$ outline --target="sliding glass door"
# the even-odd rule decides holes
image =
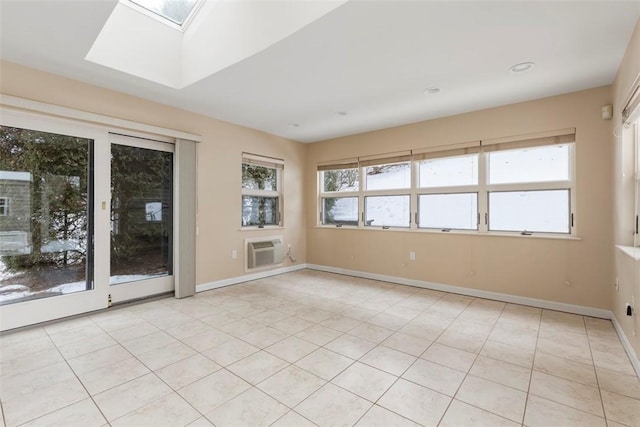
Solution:
[[[111,134],[111,208],[110,231],[110,293],[114,302],[118,302],[171,291],[174,289],[173,271],[173,144]]]
[[[20,113],[3,112],[0,127],[0,331],[105,308],[111,303],[115,303],[173,291],[174,146],[170,143],[110,134],[105,129]]]

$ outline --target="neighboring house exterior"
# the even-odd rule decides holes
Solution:
[[[30,172],[0,171],[0,255],[10,255],[27,254],[31,252],[31,192],[32,176]]]

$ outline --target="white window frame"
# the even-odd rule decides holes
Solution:
[[[263,229],[276,228],[282,228],[284,223],[283,214],[284,201],[283,196],[284,160],[275,158],[247,153],[242,153],[242,161],[241,166],[247,164],[256,166],[260,166],[276,170],[276,190],[247,189],[242,187],[242,177],[241,180],[241,206],[240,210],[241,216],[241,230]],[[244,225],[242,218],[242,200],[244,196],[277,198],[278,202],[276,217],[276,224],[254,225]]]
[[[482,155],[476,150],[466,151],[466,147],[454,150],[447,150],[440,153],[441,155],[429,157],[433,159],[443,159],[475,155],[477,156],[478,179],[477,180],[478,184],[473,185],[463,185],[431,187],[420,187],[420,163],[426,159],[418,159],[413,161],[414,176],[415,198],[415,208],[414,217],[415,229],[446,232],[456,231],[469,232],[476,232],[481,231],[480,226],[481,201],[482,195],[481,191],[482,187],[482,183],[486,174],[482,167]],[[440,195],[463,194],[476,193],[477,197],[477,210],[476,229],[434,228],[421,227],[419,223],[420,210],[419,201],[419,196],[424,195]]]
[[[384,158],[376,160],[371,160],[370,163],[365,162],[361,163],[359,170],[361,182],[360,188],[362,188],[359,203],[359,208],[362,225],[367,228],[376,229],[411,229],[413,224],[414,198],[413,190],[414,186],[414,167],[410,157],[406,160],[396,161],[405,156],[396,156],[396,158]],[[382,224],[368,224],[366,208],[366,197],[383,197],[385,196],[409,196],[409,201],[408,226],[393,226]],[[367,167],[378,166],[385,166],[400,165],[408,163],[410,171],[410,178],[409,187],[405,188],[368,190],[367,185],[366,173]]]
[[[427,232],[446,232],[487,235],[528,235],[555,237],[576,237],[578,231],[576,209],[577,204],[576,177],[576,154],[575,129],[571,128],[518,137],[472,142],[412,151],[410,163],[411,167],[411,187],[407,189],[377,190],[367,190],[365,173],[368,160],[354,159],[332,162],[318,166],[317,179],[317,203],[318,209],[317,226],[325,228],[380,229],[390,229]],[[546,190],[569,190],[569,229],[567,233],[541,232],[527,230],[509,231],[490,230],[489,217],[489,193],[497,192],[548,191]],[[500,147],[504,150],[541,147],[552,145],[565,145],[569,147],[569,179],[562,181],[532,182],[501,184],[489,184],[489,151],[498,144],[506,144]],[[433,194],[463,194],[466,193],[477,193],[477,229],[443,229],[419,227],[419,196]],[[442,158],[466,156],[477,154],[478,185],[468,185],[432,187],[420,187],[419,162],[429,158]],[[410,195],[410,215],[409,227],[386,227],[365,225],[365,196],[393,196],[395,195]],[[323,224],[323,198],[358,197],[358,225],[330,224]],[[344,164],[352,164],[357,163],[359,182],[358,191],[344,191],[328,192],[324,191],[324,171],[331,170],[345,169]],[[640,148],[639,146],[637,184],[640,195]],[[389,164],[402,162],[385,162],[381,160],[380,164]]]
[[[630,125],[633,136],[635,155],[635,182],[634,195],[635,199],[634,206],[634,225],[633,223],[634,231],[634,247],[640,247],[640,119],[637,120]]]
[[[556,235],[575,236],[575,218],[576,196],[575,186],[576,178],[576,151],[575,142],[560,144],[568,146],[569,152],[569,179],[562,181],[529,182],[502,184],[489,184],[489,157],[488,153],[481,153],[480,158],[481,164],[479,169],[484,171],[484,175],[480,172],[481,181],[480,190],[482,196],[479,200],[480,210],[484,215],[481,214],[480,223],[480,232],[499,233],[512,233],[526,235]],[[569,190],[569,227],[568,232],[543,232],[527,230],[507,231],[490,229],[489,200],[490,193],[495,192],[515,192],[538,191],[548,191],[551,190]],[[542,147],[546,145],[533,145],[531,148]],[[514,148],[515,151],[520,148]]]
[[[0,208],[0,216],[9,216],[10,214],[10,198],[8,197],[0,197]]]
[[[317,201],[319,214],[318,219],[318,225],[324,227],[338,227],[357,228],[362,225],[362,220],[361,209],[363,201],[362,196],[362,174],[357,159],[348,159],[335,162],[329,165],[322,165],[318,166],[318,183],[317,192],[318,196]],[[358,207],[356,215],[356,224],[338,223],[324,224],[324,205],[323,200],[326,198],[356,198],[358,203]],[[358,191],[324,191],[325,172],[341,170],[347,170],[350,169],[356,169],[358,176]]]

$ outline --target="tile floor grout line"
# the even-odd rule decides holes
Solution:
[[[609,425],[609,419],[608,419],[601,388],[600,385],[598,372],[596,368],[596,363],[593,357],[593,350],[591,344],[591,339],[589,335],[588,330],[586,323],[586,320],[583,315],[582,319],[587,338],[587,342],[589,347],[589,351],[593,365],[593,372],[595,376],[598,393],[600,399],[600,403],[602,411],[603,417],[607,426]]]
[[[534,370],[537,352],[538,352],[538,342],[540,337],[540,333],[542,328],[542,318],[544,314],[544,309],[540,309],[538,320],[538,325],[537,329],[535,345],[533,349],[533,355],[531,367],[529,374],[529,380],[525,400],[525,404],[523,410],[521,426],[522,424],[523,426],[526,418],[528,404],[531,393],[530,393]]]

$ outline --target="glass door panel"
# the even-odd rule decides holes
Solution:
[[[60,134],[0,125],[0,305],[10,304],[89,290],[93,289],[93,223],[92,219],[93,175],[92,155],[93,140]]]
[[[108,264],[105,268],[97,261],[108,258],[108,213],[105,202],[109,194],[108,171],[97,159],[108,159],[107,133],[93,126],[0,108],[0,330],[3,331],[105,308],[108,303],[107,292]]]
[[[172,145],[164,143],[113,135],[111,147],[111,227],[110,278],[111,292],[114,302],[151,295],[173,290],[173,160]]]

